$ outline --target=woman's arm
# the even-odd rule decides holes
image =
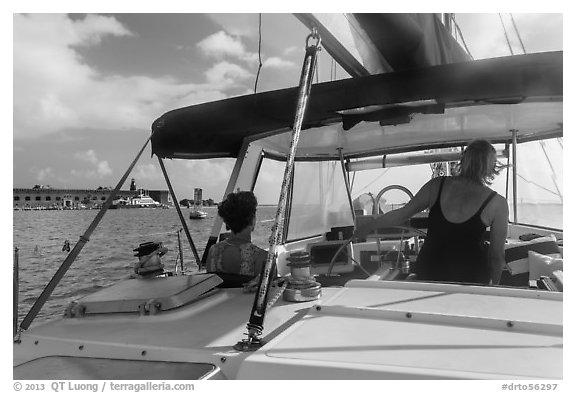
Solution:
[[[426,183],[407,204],[402,207],[378,216],[373,220],[357,228],[355,232],[355,238],[365,238],[368,233],[379,227],[387,227],[405,225],[407,220],[417,213],[418,213],[429,207],[430,203],[430,197],[433,189],[437,189],[437,185],[434,183],[438,183],[440,178],[435,178]]]
[[[489,255],[491,267],[491,285],[498,285],[505,262],[505,244],[508,231],[508,225],[509,211],[506,199],[497,194],[495,204],[494,217],[490,226],[490,240]]]

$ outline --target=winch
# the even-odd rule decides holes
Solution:
[[[145,277],[153,277],[164,273],[164,266],[159,258],[169,250],[165,247],[163,247],[161,242],[146,242],[140,244],[138,248],[132,249],[135,253],[134,256],[138,257],[139,261],[134,264],[134,272],[140,276]]]
[[[289,277],[287,277],[287,286],[283,293],[284,300],[294,302],[301,302],[315,300],[319,299],[321,295],[321,286],[310,273],[311,260],[309,252],[303,251],[297,251],[290,254],[290,256],[286,259],[290,262],[287,264],[290,268],[291,273]]]

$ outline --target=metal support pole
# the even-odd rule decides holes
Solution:
[[[86,243],[88,242],[91,235],[111,205],[116,196],[151,139],[154,132],[152,132],[150,136],[142,147],[129,167],[107,199],[86,231],[80,238],[76,244],[38,298],[22,322],[19,329],[24,331],[28,328],[51,294],[72,264]]]
[[[193,241],[188,228],[177,199],[168,176],[162,158],[158,157],[159,164],[163,173],[168,187],[176,208],[178,214],[190,245],[196,259],[197,264],[200,271],[202,267],[201,265],[201,261]]]
[[[512,128],[512,138],[513,162],[512,166],[513,174],[513,220],[514,224],[518,224],[517,203],[518,203],[517,198],[517,134],[518,130]]]
[[[180,231],[183,229],[180,229],[177,233],[178,244],[180,261],[181,268],[181,272],[183,275],[184,271],[183,257],[182,244],[181,242]]]
[[[344,158],[343,156],[342,149],[341,147],[337,149],[339,153],[340,160],[342,171],[344,178],[347,194],[348,199],[350,206],[352,214],[354,225],[356,225],[356,219],[352,198],[351,193],[351,189],[349,181],[348,174],[346,170],[346,166],[344,162]]]
[[[18,331],[18,324],[19,302],[19,251],[18,246],[14,248],[13,286],[13,337],[15,337]]]

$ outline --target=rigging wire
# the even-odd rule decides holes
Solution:
[[[261,50],[262,34],[262,15],[263,14],[259,13],[259,24],[258,31],[259,35],[258,46],[258,53],[259,63],[255,82],[254,89],[254,93],[258,92],[257,91],[257,87],[260,73],[262,66]]]
[[[514,19],[513,14],[510,13],[510,17],[518,39],[522,48],[524,54],[526,54],[527,53],[524,45],[518,30]]]
[[[469,49],[467,45],[461,30],[457,22],[454,14],[452,14],[451,18],[453,22],[453,24],[458,34],[467,53],[471,58],[471,59],[475,59],[474,58]]]
[[[336,62],[334,58],[332,56],[331,61],[330,78],[331,81],[334,81],[336,78],[336,70],[337,72],[336,66]]]
[[[504,33],[509,50],[511,55],[514,55],[513,49],[512,49],[508,35],[501,15],[499,12],[499,16]]]
[[[527,178],[523,176],[518,173],[517,175],[518,177],[519,178],[525,181],[526,183],[531,184],[540,189],[548,192],[551,194],[556,196],[562,199],[562,195],[539,184],[534,181],[530,180]]]
[[[557,192],[556,196],[557,195],[560,199],[562,203],[563,202],[563,198],[562,193],[559,186],[558,185],[556,172],[548,154],[547,149],[546,151],[545,141],[541,140],[539,142],[543,153],[545,157],[552,172],[552,176],[551,177]]]
[[[383,176],[391,169],[389,168],[384,168],[383,173],[380,174],[380,175],[367,185],[365,186],[361,189],[356,192],[360,193],[365,190],[377,181]]]
[[[317,56],[316,61],[315,74],[316,82],[318,85],[319,81],[319,72],[320,56]]]

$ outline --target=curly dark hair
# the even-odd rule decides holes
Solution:
[[[240,192],[231,193],[227,195],[226,199],[221,202],[218,206],[218,214],[224,221],[227,227],[234,233],[238,233],[251,224],[256,212],[257,204],[257,200],[253,192],[247,191],[238,191]]]

